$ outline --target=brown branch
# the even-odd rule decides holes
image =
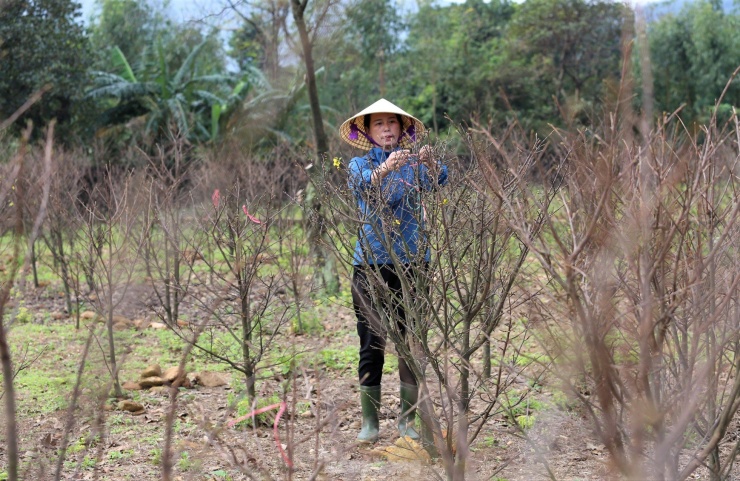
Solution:
[[[4,130],[11,125],[26,111],[42,97],[45,93],[51,89],[51,84],[47,84],[39,90],[33,94],[31,96],[22,106],[7,119],[0,124],[0,132]]]

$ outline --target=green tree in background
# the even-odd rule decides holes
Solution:
[[[57,137],[64,142],[69,142],[73,133],[72,124],[79,112],[83,111],[82,93],[88,79],[87,72],[91,59],[89,45],[82,26],[78,21],[80,4],[69,0],[5,0],[0,11],[0,119],[7,118],[27,100],[30,95],[47,84],[50,88],[41,101],[34,105],[16,124],[20,129],[26,119],[31,119],[37,127],[42,127],[55,117],[58,122]]]
[[[348,51],[357,61],[356,67],[350,76],[347,87],[356,91],[360,88],[371,97],[385,97],[387,80],[386,65],[403,46],[404,25],[398,15],[396,7],[390,0],[365,0],[356,3],[347,9],[347,28],[344,34]]]
[[[604,80],[620,78],[622,32],[624,23],[633,21],[628,9],[622,4],[600,0],[529,0],[519,6],[511,22],[510,34],[517,56],[525,60],[529,66],[528,76],[539,88],[529,90],[545,108],[537,112],[537,116],[544,116],[542,120],[551,122],[564,114],[568,123],[578,120],[584,123],[588,122],[588,114],[592,112],[603,95]],[[557,109],[552,99],[556,99],[561,108]]]
[[[686,5],[678,14],[665,15],[649,26],[648,34],[653,70],[656,111],[671,112],[684,105],[681,115],[687,122],[707,122],[718,99],[734,71],[740,64],[740,18],[737,14],[725,13],[710,1],[701,1]],[[732,106],[740,106],[740,85],[736,79],[729,87],[720,110],[729,112]]]
[[[97,13],[92,17],[89,32],[91,43],[98,57],[96,69],[104,69],[110,57],[110,51],[117,46],[132,65],[137,66],[143,59],[143,54],[146,48],[154,43],[158,32],[169,31],[172,27],[171,23],[160,13],[154,10],[148,2],[140,0],[97,0]]]
[[[229,41],[230,50],[228,55],[236,61],[240,68],[255,67],[260,68],[272,84],[277,84],[282,73],[279,51],[285,40],[285,30],[286,22],[291,12],[290,3],[284,0],[259,0],[252,2],[230,3],[231,10],[240,21],[240,25],[234,32]]]
[[[514,11],[512,4],[507,1],[493,0],[486,2],[482,0],[468,0],[463,4],[440,7],[428,2],[422,5],[418,13],[411,21],[408,38],[408,49],[404,54],[403,63],[415,66],[407,70],[402,82],[398,86],[409,107],[420,116],[422,120],[436,131],[447,127],[446,114],[455,122],[467,122],[472,116],[489,115],[498,104],[501,87],[500,78],[508,66],[503,62],[506,46],[505,37],[507,25]]]

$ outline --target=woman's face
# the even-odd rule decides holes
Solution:
[[[394,148],[398,142],[401,130],[401,126],[396,114],[390,113],[373,113],[370,118],[369,135],[382,147],[387,150]]]

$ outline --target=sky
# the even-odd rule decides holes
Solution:
[[[169,5],[167,11],[175,22],[182,22],[196,20],[200,20],[206,17],[217,13],[222,10],[221,6],[223,3],[217,0],[169,0]],[[83,22],[87,24],[96,7],[96,0],[78,0],[82,5]],[[628,0],[628,3],[635,4],[646,4],[653,3],[658,0]],[[438,4],[463,3],[465,0],[438,0]],[[148,0],[153,4],[161,7],[165,0]],[[416,0],[396,0],[402,4],[415,4]]]
[[[219,2],[203,0],[169,0],[169,6],[167,11],[175,21],[179,22],[202,18],[207,15],[220,10]],[[82,6],[82,18],[87,25],[92,14],[95,12],[97,0],[77,0]],[[161,8],[164,3],[162,0],[149,0],[149,3]]]

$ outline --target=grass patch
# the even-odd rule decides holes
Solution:
[[[253,404],[245,395],[235,395],[230,392],[227,396],[227,401],[229,406],[235,406],[235,417],[237,418],[246,415],[254,410],[258,410],[271,405],[280,403],[281,399],[276,395],[257,399]],[[239,422],[235,426],[251,427],[255,424],[258,426],[272,426],[276,417],[277,409],[273,409],[256,415]]]
[[[356,346],[339,349],[330,348],[321,350],[319,354],[322,363],[326,369],[338,371],[342,371],[353,368],[356,368],[359,362],[359,350]]]
[[[42,325],[30,323],[15,323],[12,329],[10,339],[14,362],[21,363],[23,358],[28,362],[35,360],[31,365],[19,372],[15,379],[15,386],[18,397],[18,409],[27,413],[48,414],[67,407],[69,394],[74,384],[79,361],[78,353],[84,344],[87,333],[81,330],[77,332],[72,325]]]

